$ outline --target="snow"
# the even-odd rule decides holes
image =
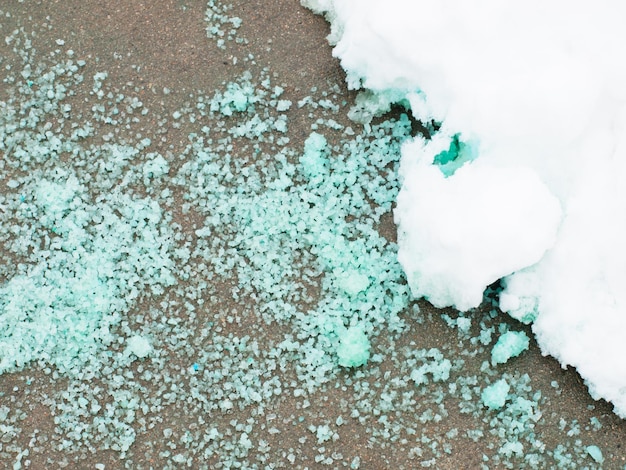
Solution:
[[[560,220],[560,207],[558,201],[534,172],[525,167],[504,167],[482,166],[480,161],[465,165],[448,178],[435,166],[430,163],[434,157],[427,147],[431,146],[421,139],[404,146],[400,172],[405,182],[403,190],[399,195],[395,218],[398,223],[399,259],[406,273],[412,291],[416,297],[427,297],[437,308],[452,305],[463,311],[480,305],[485,287],[503,277],[540,260],[548,248],[553,245]]]
[[[593,9],[583,2],[497,2],[493,0],[428,2],[412,0],[302,0],[305,5],[326,16],[331,24],[330,42],[347,73],[348,86],[366,89],[379,109],[389,97],[410,107],[415,118],[432,125],[432,140],[417,136],[403,147],[400,175],[403,180],[395,214],[399,235],[399,257],[415,297],[427,297],[434,305],[468,310],[480,304],[484,287],[504,277],[501,308],[525,323],[530,323],[543,353],[555,356],[563,366],[574,365],[587,383],[593,396],[612,401],[617,414],[626,418],[626,363],[621,359],[626,353],[626,288],[626,251],[622,242],[626,235],[626,191],[622,183],[626,174],[626,63],[621,59],[626,33],[620,22],[626,7],[614,0],[596,2]],[[455,137],[472,149],[473,158],[460,158],[452,169],[437,165],[437,156],[452,147]]]

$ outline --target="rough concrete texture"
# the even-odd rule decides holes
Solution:
[[[252,461],[260,468],[422,468],[475,469],[484,463],[491,468],[513,468],[532,467],[521,456],[508,465],[482,457],[495,455],[502,444],[497,435],[499,425],[504,430],[509,424],[499,422],[495,411],[464,412],[445,381],[425,383],[413,406],[385,412],[387,423],[381,423],[379,414],[361,408],[364,420],[349,416],[362,400],[382,401],[345,384],[366,383],[375,391],[398,374],[391,359],[378,364],[368,364],[375,372],[341,371],[330,382],[303,399],[285,384],[284,393],[273,397],[260,415],[248,407],[217,411],[202,417],[189,415],[187,405],[174,400],[151,412],[153,426],[139,433],[125,456],[96,441],[85,447],[79,440],[63,449],[61,445],[66,436],[56,420],[64,414],[54,403],[72,382],[64,377],[55,379],[35,363],[21,371],[0,376],[0,409],[20,414],[10,430],[0,422],[0,468],[13,468],[20,449],[30,449],[20,462],[25,468],[239,468],[252,468]],[[158,1],[98,0],[5,2],[1,7],[0,36],[4,37],[18,27],[37,32],[32,44],[43,59],[59,46],[54,42],[61,37],[77,58],[87,61],[85,76],[107,70],[109,86],[138,96],[150,112],[130,129],[121,128],[115,138],[131,139],[137,133],[147,136],[161,126],[159,117],[170,116],[194,95],[209,94],[249,70],[255,77],[267,66],[275,84],[285,87],[284,97],[295,102],[317,90],[339,89],[337,101],[347,103],[334,119],[348,126],[346,114],[356,94],[345,89],[342,71],[325,39],[329,29],[323,19],[302,8],[297,0],[234,0],[231,13],[243,19],[236,36],[247,39],[246,45],[229,40],[223,50],[206,36],[205,2],[197,0],[162,0]],[[490,358],[490,348],[473,345],[446,322],[443,313],[455,319],[455,312],[435,310],[425,302],[418,303],[422,313],[406,310],[407,328],[400,334],[381,335],[372,340],[372,349],[390,355],[390,351],[437,348],[452,360],[462,358],[465,365],[452,372],[453,378],[463,375],[497,379],[505,373],[518,378],[528,373],[533,393],[541,391],[541,410],[534,431],[548,450],[565,443],[567,452],[597,444],[603,452],[604,468],[621,468],[626,462],[626,424],[612,414],[609,404],[592,400],[575,370],[563,370],[552,358],[543,357],[533,341],[529,351],[499,367],[493,377],[481,374],[481,365]],[[175,455],[193,447],[184,445],[183,435],[213,425],[239,432],[233,422],[245,423],[252,416],[264,425],[249,432],[254,445],[247,457],[234,458],[230,467],[219,456],[187,455],[184,461],[171,460]],[[216,316],[215,322],[222,322],[222,335],[249,336],[269,345],[286,333],[284,325],[264,326],[257,318],[236,325]],[[154,138],[151,150],[176,155],[184,150],[188,135],[197,125],[185,122]],[[288,113],[290,146],[300,149],[316,118],[307,107],[292,106]],[[176,201],[168,210],[182,232],[192,234],[201,224],[200,215],[183,211],[182,188],[172,188]],[[488,304],[474,314],[470,335],[478,336],[482,320],[486,326],[504,323],[517,330],[524,328],[505,317],[491,318]],[[92,83],[85,83],[83,93],[69,98],[76,112],[89,112],[88,92]],[[115,401],[97,379],[87,385],[103,405]],[[166,360],[169,367],[186,368],[194,360],[175,350]],[[377,230],[392,241],[396,234],[391,215],[386,213]],[[225,311],[238,309],[226,282],[218,302]],[[4,254],[0,281],[7,282],[14,272],[9,251]],[[431,439],[449,443],[437,460],[429,463],[432,447]],[[582,453],[573,457],[572,469],[599,464]],[[393,403],[402,401],[403,393],[415,393],[414,383],[394,389]],[[480,390],[486,383],[468,384],[469,393],[480,407]],[[162,383],[146,381],[147,396],[163,393]],[[150,309],[152,300],[132,306],[129,318]],[[297,382],[293,369],[278,372],[283,383]],[[259,440],[266,440],[268,449],[265,460],[257,458]],[[10,47],[2,42],[0,53],[6,66],[10,61]],[[7,99],[11,84],[0,83],[0,101]],[[440,421],[426,415],[431,409],[445,410]],[[338,434],[338,439],[324,439],[325,425]],[[553,456],[545,454],[548,463],[539,467],[557,465]],[[185,162],[174,159],[172,173]],[[410,422],[415,422],[415,433],[406,432]],[[392,422],[402,423],[394,437]],[[483,435],[467,433],[481,427]],[[433,405],[439,393],[444,401]],[[342,137],[329,132],[329,140]],[[185,338],[190,345],[198,338]],[[423,457],[414,448],[423,448]]]

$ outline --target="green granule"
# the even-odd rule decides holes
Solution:
[[[339,344],[336,352],[338,359],[338,363],[343,367],[358,367],[366,364],[370,356],[370,350],[371,346],[366,334],[361,326],[353,326],[338,332]]]
[[[481,398],[483,405],[490,409],[499,409],[503,407],[505,403],[510,390],[510,386],[505,379],[501,379],[482,390]]]
[[[518,356],[529,347],[529,339],[525,332],[520,332],[508,331],[500,336],[497,342],[492,349],[491,358],[492,364],[504,364],[510,359]]]

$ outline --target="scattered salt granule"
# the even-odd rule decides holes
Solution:
[[[492,349],[491,356],[491,360],[492,364],[502,364],[507,362],[511,358],[518,356],[529,347],[529,339],[525,332],[509,331],[500,336]]]

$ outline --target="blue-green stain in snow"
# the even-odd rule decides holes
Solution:
[[[476,152],[475,147],[460,140],[459,134],[455,134],[450,143],[448,150],[443,151],[436,155],[433,161],[433,163],[439,166],[442,173],[447,177],[452,175],[461,167],[466,163],[475,159],[476,157]]]

